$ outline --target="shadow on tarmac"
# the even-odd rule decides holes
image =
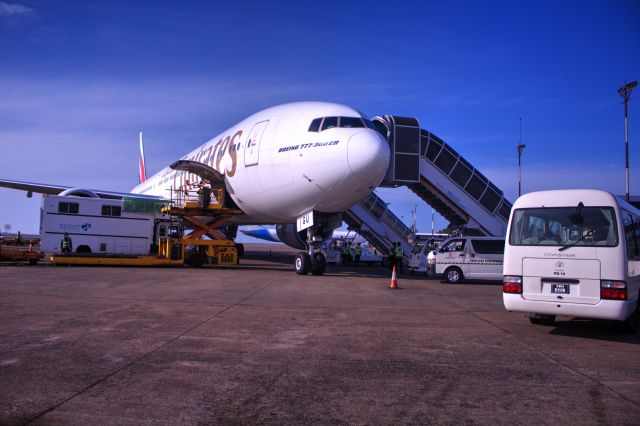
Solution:
[[[619,324],[604,320],[596,320],[577,318],[569,320],[556,321],[549,334],[563,336],[608,341],[633,344],[640,344],[640,332],[628,333],[621,329]]]

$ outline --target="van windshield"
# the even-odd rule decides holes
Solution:
[[[452,240],[440,247],[438,251],[442,253],[451,252],[456,252],[463,251],[464,249],[465,244],[465,240]]]
[[[421,253],[424,247],[424,242],[418,242],[413,246],[411,254],[414,254]]]
[[[594,246],[614,247],[618,245],[618,237],[614,209],[610,207],[585,207],[581,205],[577,207],[561,207],[516,209],[513,215],[509,240],[510,245],[535,246],[565,246],[570,244],[577,246]]]

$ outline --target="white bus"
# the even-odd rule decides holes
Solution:
[[[507,310],[527,313],[533,324],[553,324],[557,315],[623,321],[624,327],[631,331],[637,328],[640,284],[640,211],[616,196],[604,191],[583,189],[533,192],[520,197],[513,206],[507,232],[503,273],[503,302]]]

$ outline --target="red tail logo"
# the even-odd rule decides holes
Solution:
[[[146,171],[144,155],[143,144],[142,132],[140,132],[139,136],[140,144],[139,148],[140,152],[139,161],[139,179],[140,183],[143,183],[146,179]]]

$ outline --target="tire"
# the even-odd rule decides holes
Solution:
[[[29,265],[31,265],[32,266],[37,264],[38,263],[38,259],[29,259]]]
[[[462,271],[457,267],[450,267],[446,269],[444,273],[444,277],[447,282],[451,284],[456,284],[465,278],[464,277]]]
[[[531,324],[539,325],[552,326],[554,325],[556,316],[554,315],[534,314],[530,314],[529,316],[529,320]]]
[[[310,270],[313,275],[323,275],[326,269],[326,260],[325,256],[321,253],[315,253],[311,261]]]
[[[307,253],[303,252],[299,252],[296,256],[294,265],[296,274],[301,275],[306,275],[309,273],[311,266],[311,261],[310,257]]]
[[[194,253],[189,259],[189,265],[195,268],[201,268],[204,263],[205,259],[203,255],[202,254]]]
[[[243,257],[244,255],[245,249],[243,244],[241,243],[236,243],[235,246],[237,253],[237,257]]]
[[[635,334],[638,330],[640,322],[640,298],[637,306],[634,312],[630,317],[620,323],[621,329],[624,333]]]

